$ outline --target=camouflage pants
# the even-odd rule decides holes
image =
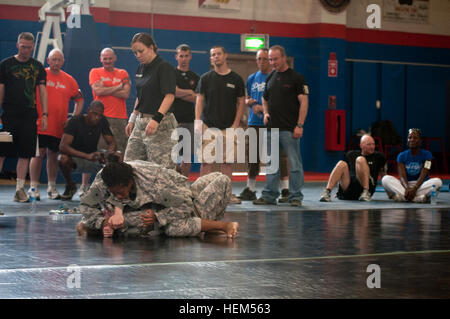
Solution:
[[[145,228],[139,215],[145,212],[147,208],[143,208],[130,211],[125,208],[124,215],[124,227],[118,231],[128,235],[144,236],[155,235],[162,231],[168,236],[175,237],[197,236],[201,231],[201,219],[218,220],[222,219],[228,202],[231,196],[231,181],[227,176],[217,172],[201,177],[191,185],[193,196],[194,214],[190,217],[177,219],[167,224],[163,227],[159,228],[159,223],[156,223],[152,229]],[[99,208],[93,208],[82,204],[79,209],[83,215],[82,222],[91,230],[101,230],[105,217]],[[158,219],[158,214],[163,214],[171,208],[164,208],[160,210],[155,209],[155,214]],[[108,209],[113,210],[113,207],[107,203],[106,205]]]
[[[178,125],[174,115],[171,113],[167,113],[159,124],[155,134],[147,136],[145,132],[145,128],[152,118],[147,118],[137,117],[132,134],[129,138],[124,157],[124,161],[142,160],[155,163],[167,168],[175,169],[176,162],[172,161],[171,154],[173,147],[177,144],[177,140],[171,140],[171,134]]]
[[[197,179],[191,186],[192,194],[193,192],[195,212],[198,217],[211,220],[218,220],[222,219],[227,205],[231,197],[232,189],[231,180],[225,175],[218,172],[214,172]]]
[[[224,215],[226,207],[231,197],[232,189],[231,180],[225,175],[218,172],[215,172],[201,177],[194,182],[191,186],[191,190],[193,194],[194,214],[195,216],[174,221],[164,227],[164,232],[167,236],[176,237],[196,236],[201,233],[201,219],[207,219],[216,221],[222,219]]]

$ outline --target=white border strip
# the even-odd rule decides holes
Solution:
[[[450,250],[426,250],[424,251],[402,251],[370,254],[350,255],[325,256],[305,257],[281,258],[257,259],[228,260],[206,261],[194,261],[176,262],[154,263],[127,264],[113,265],[80,265],[79,269],[96,269],[100,270],[117,268],[140,267],[149,267],[179,265],[194,265],[224,263],[249,263],[272,262],[306,261],[314,260],[354,258],[375,257],[408,255],[429,254],[450,253]],[[32,268],[10,269],[0,269],[0,274],[19,272],[32,272],[55,271],[60,270],[67,271],[67,267],[44,267],[42,268]]]

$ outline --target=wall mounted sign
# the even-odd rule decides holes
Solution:
[[[428,23],[429,10],[430,2],[429,0],[383,0],[383,19],[387,21],[399,22],[416,23]]]
[[[269,35],[267,34],[241,34],[241,51],[244,52],[256,52],[260,49],[269,47]]]
[[[338,75],[338,63],[335,52],[330,52],[330,54],[328,62],[328,77],[337,77]]]
[[[241,0],[199,0],[199,8],[218,9],[239,10],[240,10],[241,4]]]

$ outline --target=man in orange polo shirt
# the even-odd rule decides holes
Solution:
[[[125,130],[128,123],[128,118],[126,104],[126,100],[129,96],[130,92],[130,84],[129,75],[125,69],[114,68],[117,60],[114,50],[110,48],[105,48],[101,51],[100,60],[103,66],[98,68],[91,69],[89,77],[89,82],[92,88],[94,100],[100,100],[104,106],[104,113],[117,144],[117,150],[124,154],[128,140]],[[89,174],[83,174],[82,179],[81,193],[88,191]],[[99,150],[107,148],[107,142],[100,136],[98,147]]]
[[[128,138],[125,133],[125,128],[128,122],[126,104],[126,100],[129,96],[130,90],[130,85],[129,76],[126,70],[114,67],[117,57],[111,48],[106,48],[101,51],[100,60],[103,66],[99,68],[94,68],[90,71],[89,80],[93,92],[94,100],[100,100],[105,106],[104,115],[107,119],[110,125],[111,130],[117,143],[117,149],[124,154]],[[105,148],[106,143],[102,148],[101,143],[104,142],[102,138],[98,149]]]
[[[64,56],[62,51],[58,49],[53,49],[49,54],[47,60],[49,67],[45,69],[47,76],[47,84],[46,89],[48,97],[48,114],[47,119],[48,123],[46,131],[41,130],[41,121],[43,114],[40,99],[37,99],[38,122],[39,156],[31,158],[30,165],[30,190],[28,191],[29,195],[33,187],[35,190],[35,197],[40,200],[38,188],[39,180],[44,156],[47,155],[47,168],[48,184],[47,193],[49,198],[59,200],[60,196],[56,188],[56,181],[58,170],[58,162],[57,158],[58,154],[60,141],[63,134],[64,127],[68,119],[69,103],[72,99],[74,102],[74,108],[73,115],[77,115],[81,113],[83,109],[84,100],[76,80],[71,76],[60,69],[64,63]]]

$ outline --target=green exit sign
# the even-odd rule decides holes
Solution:
[[[255,52],[263,48],[268,48],[269,46],[269,35],[265,34],[241,34],[241,51],[246,52]]]

